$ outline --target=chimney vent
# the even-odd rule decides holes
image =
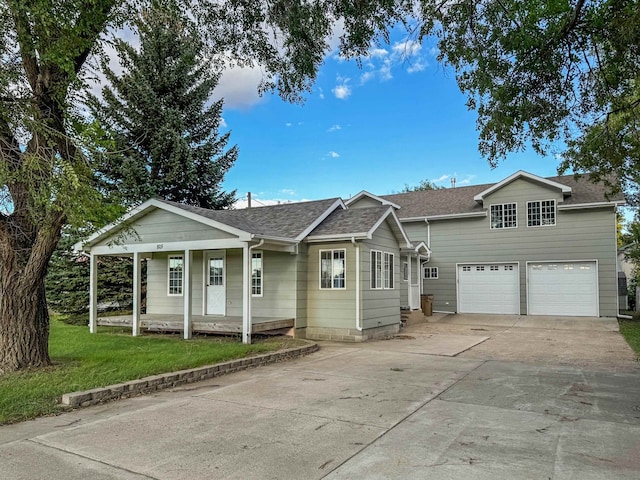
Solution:
[[[455,188],[456,183],[456,179],[457,178],[453,177],[451,179],[451,188]]]

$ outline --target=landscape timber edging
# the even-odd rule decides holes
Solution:
[[[113,400],[146,394],[235,372],[246,369],[289,360],[310,354],[320,349],[317,343],[310,343],[306,345],[249,357],[232,360],[217,364],[150,376],[118,384],[82,391],[63,394],[60,402],[65,406],[73,408],[85,407],[102,403]]]

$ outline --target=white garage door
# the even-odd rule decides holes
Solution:
[[[509,314],[519,314],[519,289],[518,264],[468,264],[458,266],[458,312],[463,313],[486,313]]]
[[[598,279],[596,262],[542,262],[528,264],[528,302],[530,315],[594,316],[598,316],[598,292],[597,285]]]

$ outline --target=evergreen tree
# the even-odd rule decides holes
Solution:
[[[101,171],[108,190],[118,192],[124,204],[135,204],[155,196],[174,201],[214,209],[229,207],[235,200],[235,192],[223,192],[219,187],[226,173],[236,160],[238,151],[236,145],[224,152],[230,133],[218,137],[223,101],[209,102],[220,77],[201,55],[203,44],[194,27],[186,18],[179,18],[155,2],[151,7],[140,14],[136,23],[140,41],[139,51],[119,38],[114,45],[125,72],[119,76],[104,61],[103,70],[110,85],[103,87],[101,100],[91,95],[87,101],[91,111],[115,142],[119,155],[105,155]]]

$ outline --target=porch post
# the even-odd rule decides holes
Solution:
[[[419,286],[419,293],[422,294],[424,293],[424,288],[422,274],[422,270],[420,267],[421,263],[420,262],[420,255],[418,254],[416,258],[417,277]]]
[[[243,272],[242,281],[243,289],[242,287],[243,295],[243,315],[242,338],[243,343],[247,344],[251,344],[251,265],[251,252],[248,243],[243,248]]]
[[[90,253],[90,274],[89,297],[89,325],[90,333],[96,333],[97,329],[97,255]]]
[[[183,293],[184,315],[184,339],[190,339],[192,336],[192,285],[191,270],[193,255],[191,250],[186,249],[184,252],[183,279]]]
[[[412,280],[412,259],[410,254],[407,255],[408,271],[408,305],[410,310],[413,310],[414,303],[413,303]]]
[[[141,280],[140,257],[139,252],[133,252],[133,294],[132,329],[132,336],[140,336],[140,312],[141,290]]]

